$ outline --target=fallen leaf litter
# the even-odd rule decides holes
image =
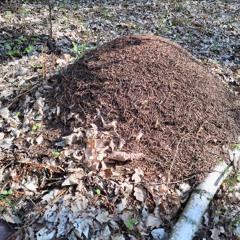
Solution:
[[[25,168],[24,173],[19,172],[16,176],[25,176],[31,173],[31,184],[19,184],[31,193],[37,191],[37,182],[34,183],[34,170],[43,171],[45,176],[43,180],[36,172],[35,179],[48,181],[43,187],[60,185],[64,188],[68,186],[69,190],[59,190],[60,197],[49,196],[48,204],[43,216],[36,215],[34,222],[33,211],[25,216],[25,222],[32,220],[32,224],[22,230],[24,235],[29,237],[35,231],[38,239],[65,236],[92,238],[99,236],[106,239],[113,235],[117,239],[119,233],[131,235],[138,239],[148,235],[154,228],[158,228],[166,221],[170,221],[179,211],[183,197],[188,190],[176,190],[168,183],[186,181],[193,185],[199,182],[217,161],[217,157],[224,157],[223,145],[227,145],[237,137],[236,118],[231,110],[234,98],[221,81],[214,77],[195,59],[179,46],[164,39],[151,35],[121,37],[87,54],[72,66],[68,70],[62,79],[62,86],[53,91],[48,89],[48,96],[32,103],[36,111],[35,115],[31,112],[28,123],[39,115],[51,119],[51,126],[44,119],[41,124],[41,134],[45,143],[49,135],[57,141],[59,155],[54,154],[48,163],[51,153],[46,144],[30,144],[29,153],[41,149],[44,164],[36,163],[40,160],[35,159],[36,167],[24,157],[19,164],[28,164],[29,168]],[[67,177],[64,182],[54,179],[64,173]],[[57,104],[59,111],[48,112]],[[38,230],[37,224],[49,223]],[[38,203],[44,207],[45,199]],[[56,96],[57,102],[52,100],[52,95]],[[193,154],[200,154],[201,160]],[[205,88],[209,83],[212,88]],[[133,224],[133,219],[137,219]],[[182,141],[185,145],[181,146]]]
[[[31,204],[30,197],[35,203],[42,199],[37,207],[43,207],[39,212],[37,208],[28,214],[24,222],[31,220],[29,225],[22,229],[22,235],[30,237],[36,232],[39,239],[49,239],[66,234],[73,237],[81,235],[90,238],[97,236],[107,239],[110,235],[115,239],[122,239],[126,236],[139,239],[151,235],[156,237],[161,234],[164,238],[166,234],[162,226],[167,230],[170,225],[164,225],[164,221],[174,216],[179,209],[181,198],[189,190],[173,189],[165,184],[169,181],[167,174],[163,173],[158,174],[156,184],[147,184],[145,173],[152,177],[152,170],[160,163],[153,158],[146,158],[147,161],[154,163],[149,172],[140,170],[139,165],[135,169],[132,164],[135,160],[123,166],[117,164],[115,168],[104,165],[104,158],[116,149],[126,148],[127,143],[119,132],[119,121],[102,117],[102,113],[98,109],[94,109],[94,113],[100,113],[91,123],[91,115],[86,125],[79,113],[62,114],[66,110],[58,105],[52,110],[48,95],[52,95],[52,89],[59,87],[57,79],[45,83],[35,92],[36,88],[28,93],[34,93],[35,97],[24,94],[18,100],[17,104],[23,104],[22,116],[18,116],[18,112],[12,112],[16,105],[11,106],[11,112],[3,111],[3,115],[8,114],[9,120],[1,122],[1,127],[8,125],[8,130],[3,133],[6,137],[2,144],[3,149],[15,150],[15,160],[12,155],[5,152],[0,156],[4,161],[8,160],[12,164],[5,166],[7,170],[2,178],[6,181],[9,176],[14,179],[11,186],[17,195],[25,194],[26,205],[22,205],[25,212]],[[96,161],[93,170],[101,171],[97,174],[90,172],[82,172],[87,163],[78,164],[90,157],[89,167],[93,167],[92,156]],[[133,134],[131,142],[140,145],[146,136],[142,130]],[[76,185],[70,189],[47,191],[48,187],[56,188],[61,185],[66,187]],[[132,32],[136,27],[128,22],[127,26],[121,25],[127,32]],[[235,60],[238,56],[235,48],[225,49],[230,52],[227,62],[236,51]],[[123,154],[143,154],[139,150],[134,153],[132,148],[127,151],[122,151]],[[192,44],[182,37],[177,40],[188,47]],[[13,223],[21,222],[14,213],[10,213]],[[159,129],[160,125],[159,119],[153,120],[154,129]],[[23,68],[17,68],[16,74],[20,76],[27,70]],[[201,126],[196,130],[199,136],[205,129]],[[86,127],[74,129],[75,125],[82,124]],[[172,21],[172,15],[166,16],[167,22]],[[48,227],[40,227],[43,222],[48,223]],[[46,195],[39,194],[38,190],[46,191]],[[62,226],[68,222],[70,227],[66,229]],[[189,179],[193,182],[197,176],[193,175]],[[142,106],[149,105],[148,101],[144,100]],[[218,228],[213,230],[213,234],[218,235]],[[46,118],[53,122],[52,126],[47,123]],[[213,56],[218,57],[217,51],[213,50]],[[226,30],[235,34],[234,28]],[[62,128],[64,122],[68,124],[67,128]],[[144,207],[138,204],[144,199]],[[88,135],[92,130],[97,135]],[[44,213],[44,218],[39,217],[39,213]],[[114,214],[114,210],[117,204],[117,214]],[[60,114],[63,122],[58,122]],[[83,154],[88,146],[88,154]],[[79,206],[78,211],[72,202]],[[57,223],[59,219],[63,220],[61,224]],[[182,138],[175,145],[180,145]],[[128,156],[122,159],[131,160]],[[103,25],[94,24],[99,28]],[[71,192],[76,193],[73,198]],[[49,206],[45,212],[45,205]],[[88,204],[93,205],[90,210]],[[135,21],[133,16],[130,21]],[[22,130],[27,135],[22,135]],[[215,139],[210,139],[214,144]],[[106,144],[106,149],[101,148]],[[96,31],[102,32],[102,28]],[[96,125],[90,125],[95,121]],[[58,129],[54,124],[58,123]],[[130,205],[133,209],[127,209]],[[137,230],[132,232],[131,228]],[[172,170],[171,175],[176,171]],[[219,50],[223,46],[219,45]],[[176,206],[171,211],[172,206]],[[79,149],[80,145],[84,147]],[[131,8],[131,4],[127,7]],[[216,68],[216,72],[220,69]]]

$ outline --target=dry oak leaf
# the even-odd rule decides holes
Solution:
[[[132,176],[132,180],[136,183],[137,183],[141,182],[143,175],[144,177],[144,172],[140,169],[136,168],[138,169],[135,169],[135,172]]]
[[[134,187],[134,195],[137,200],[141,202],[144,202],[146,197],[146,190],[141,186],[137,186],[139,187]]]

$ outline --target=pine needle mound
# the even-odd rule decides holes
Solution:
[[[117,119],[117,132],[125,140],[124,151],[129,152],[139,152],[144,153],[144,157],[121,166],[131,168],[141,167],[150,179],[155,176],[164,173],[171,177],[172,181],[188,178],[198,181],[214,166],[219,159],[227,157],[222,146],[229,146],[230,142],[236,140],[238,127],[233,104],[234,98],[222,81],[215,77],[189,53],[176,44],[160,37],[151,35],[137,35],[135,36],[124,36],[116,39],[88,53],[69,69],[63,82],[64,94],[61,100],[71,111],[79,114],[83,124],[88,124],[94,122],[101,128],[101,121],[95,116],[100,113],[106,123]],[[139,141],[135,140],[142,132],[142,137]]]

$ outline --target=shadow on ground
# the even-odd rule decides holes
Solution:
[[[57,47],[55,41],[50,39],[49,35],[45,35],[43,34],[39,35],[35,34],[30,35],[25,33],[21,28],[13,27],[15,28],[2,27],[4,28],[0,28],[0,49],[1,53],[0,58],[0,63],[3,63],[9,60],[11,60],[25,56],[33,54],[40,54],[44,48],[44,52],[48,54],[53,53],[59,56],[62,52],[61,48]],[[66,47],[72,48],[71,44],[72,40],[64,36],[64,37],[58,39],[58,41],[63,41],[70,44]]]

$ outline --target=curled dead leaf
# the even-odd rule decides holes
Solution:
[[[141,186],[136,186],[138,187],[134,187],[134,195],[138,201],[143,202],[144,202],[144,201],[146,197],[146,190]]]
[[[114,119],[113,121],[109,123],[105,123],[104,119],[101,117],[102,123],[104,128],[108,130],[112,129],[116,129],[117,123],[116,119],[115,121]]]
[[[38,111],[40,115],[43,115],[43,109],[45,102],[45,98],[39,97],[35,103],[34,104],[33,108]]]
[[[74,131],[75,132],[67,136],[63,137],[63,139],[66,145],[71,145],[76,142],[80,140],[81,138],[82,140],[83,134],[80,128],[75,128]]]
[[[133,174],[132,179],[135,183],[137,183],[141,182],[142,178],[143,175],[144,177],[144,174],[142,170],[140,169],[135,169],[135,173]]]
[[[75,172],[69,175],[62,184],[62,186],[68,186],[78,184],[80,183],[82,178],[83,178],[84,174],[83,170],[81,169],[77,172]]]
[[[0,111],[0,116],[4,119],[8,119],[8,118],[10,114],[10,112],[8,108],[6,106],[5,108],[1,108]]]
[[[39,145],[43,142],[44,139],[42,135],[39,135],[35,140],[38,146]]]
[[[147,217],[146,222],[146,226],[151,228],[152,229],[156,227],[157,228],[162,224],[162,220],[158,217],[152,214],[149,214]]]

